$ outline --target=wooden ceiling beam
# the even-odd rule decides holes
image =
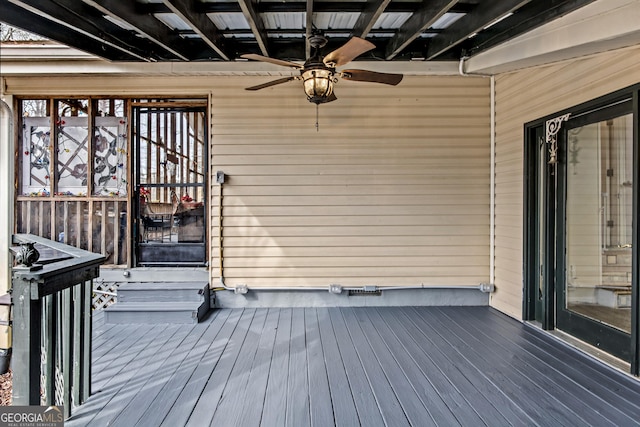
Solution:
[[[13,10],[15,19],[21,10],[29,12],[34,17],[39,17],[33,21],[39,23],[39,28],[27,23],[25,30],[35,32],[45,37],[76,47],[77,42],[73,41],[74,37],[85,37],[93,40],[95,46],[88,49],[85,43],[82,50],[104,58],[111,59],[105,56],[103,46],[122,51],[129,58],[148,62],[153,60],[148,52],[139,48],[139,39],[123,30],[116,25],[107,21],[100,15],[96,16],[91,13],[91,9],[82,3],[72,0],[56,0],[55,2],[47,0],[9,0],[1,3],[10,3],[21,9]],[[2,13],[3,21],[10,23]],[[56,27],[55,31],[46,26]]]
[[[135,2],[115,0],[82,0],[87,4],[114,20],[121,21],[134,28],[139,33],[158,45],[176,57],[187,62],[191,59],[183,53],[187,50],[184,41],[180,36],[171,33],[169,28],[151,15],[145,14],[141,14],[136,11]]]
[[[70,29],[66,26],[49,20],[37,14],[35,14],[7,1],[2,1],[0,4],[0,14],[2,21],[10,25],[58,42],[79,50],[85,52],[113,61],[134,61],[139,59],[120,49],[117,49],[109,45],[96,42],[95,38],[86,36]]]
[[[411,16],[398,30],[397,34],[388,43],[385,54],[385,59],[390,60],[399,54],[407,46],[427,29],[432,26],[435,22],[452,8],[458,2],[455,0],[423,0],[420,8],[414,12]]]
[[[224,60],[230,60],[229,56],[225,51],[224,38],[217,28],[206,14],[196,11],[194,7],[194,2],[187,0],[163,0],[163,3],[175,14],[191,27],[202,39],[206,43]]]
[[[367,2],[364,10],[360,14],[351,33],[353,36],[365,38],[392,0],[377,0],[372,2]]]
[[[430,60],[442,54],[477,34],[489,25],[507,14],[516,10],[530,2],[532,0],[502,0],[498,1],[492,1],[484,3],[473,11],[465,15],[437,36],[431,39],[427,48],[426,60]]]
[[[248,23],[261,51],[263,56],[269,56],[267,48],[267,33],[262,18],[256,11],[254,4],[251,0],[237,0],[244,16]]]
[[[314,29],[313,21],[314,5],[313,0],[306,0],[306,6],[305,10],[306,14],[306,24],[305,31],[306,29],[305,40],[305,59],[311,57],[311,46],[309,42],[310,37],[313,33],[313,27]]]

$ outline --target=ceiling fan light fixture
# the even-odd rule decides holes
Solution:
[[[308,100],[313,103],[318,104],[325,102],[328,97],[333,93],[334,77],[334,73],[331,69],[321,68],[315,69],[308,69],[302,72],[303,86]]]

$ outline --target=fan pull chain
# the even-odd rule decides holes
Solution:
[[[319,114],[319,106],[320,105],[316,104],[316,124],[315,122],[316,131],[319,132],[319,122],[318,118]]]

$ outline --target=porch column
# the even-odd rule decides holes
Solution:
[[[0,204],[0,225],[0,295],[6,294],[11,284],[11,273],[12,257],[9,250],[12,239],[14,212],[14,185],[15,179],[14,175],[13,124],[13,114],[11,109],[12,97],[2,93],[4,86],[4,79],[0,79]],[[10,348],[11,339],[8,327],[4,326],[0,330],[0,348]]]
[[[6,294],[11,282],[11,263],[12,259],[9,249],[13,230],[14,216],[14,185],[15,181],[14,170],[14,161],[13,138],[14,137],[13,114],[10,105],[12,102],[12,97],[0,93],[0,212],[3,212],[0,216],[0,295]]]

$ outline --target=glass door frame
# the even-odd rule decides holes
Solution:
[[[638,140],[640,132],[639,107],[640,101],[640,83],[591,101],[525,124],[524,129],[525,144],[524,148],[523,211],[523,320],[539,322],[544,330],[556,329],[559,315],[561,324],[567,314],[560,308],[564,300],[556,291],[563,288],[565,269],[564,263],[565,239],[566,162],[563,166],[563,146],[566,140],[566,127],[558,132],[559,162],[549,164],[549,151],[543,148],[544,166],[540,168],[540,128],[544,132],[549,121],[568,114],[574,118],[599,111],[627,99],[631,99],[633,118],[633,180],[635,184],[633,188],[632,275],[632,303],[630,344],[618,356],[627,354],[624,358],[630,361],[632,375],[640,375],[640,294],[639,283],[640,251],[638,251],[639,235],[638,219],[640,212],[638,185],[640,181],[639,162],[640,153]],[[617,344],[608,342],[613,335],[613,342],[618,334],[628,335],[595,321],[583,322],[580,318],[576,329],[567,331],[572,334],[588,334],[601,333],[605,340],[601,348],[606,351]],[[540,279],[544,284],[543,296],[539,297]],[[585,317],[570,312],[570,316]],[[545,191],[541,198],[539,191]],[[545,230],[540,231],[541,223]],[[549,138],[545,138],[545,147]]]

